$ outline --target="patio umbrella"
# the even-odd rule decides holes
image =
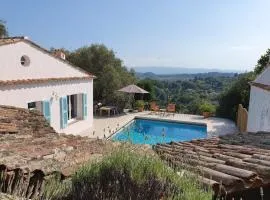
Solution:
[[[129,85],[123,88],[118,90],[118,91],[127,93],[131,93],[133,94],[138,93],[142,94],[149,93],[149,92],[133,84],[131,85]]]
[[[134,94],[133,97],[134,100],[134,95],[137,94],[144,94],[149,93],[149,92],[133,84],[131,85],[129,85],[125,87],[118,90],[118,91],[127,93],[132,94]]]

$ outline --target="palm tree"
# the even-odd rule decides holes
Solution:
[[[6,26],[5,27],[5,22],[1,20],[0,21],[0,38],[8,36],[8,32]]]

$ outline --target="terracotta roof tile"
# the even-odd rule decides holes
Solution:
[[[254,82],[250,82],[250,85],[260,88],[264,90],[270,91],[270,85],[266,85],[261,83]]]
[[[27,84],[34,84],[39,83],[56,82],[64,81],[77,80],[85,80],[92,79],[95,77],[93,76],[86,76],[84,77],[72,77],[54,78],[48,78],[34,79],[30,79],[12,80],[0,81],[0,86],[8,86],[17,85],[22,84],[20,85]]]
[[[200,181],[205,185],[212,187],[216,194],[220,192],[220,188],[225,193],[232,193],[238,191],[245,190],[249,188],[255,188],[270,184],[270,150],[254,147],[250,147],[242,145],[237,145],[221,144],[219,138],[212,138],[214,139],[196,140],[189,142],[172,142],[169,144],[157,144],[154,148],[158,154],[172,165],[176,167],[183,167],[183,166],[192,171],[200,172]]]
[[[42,114],[38,111],[0,105],[0,174],[3,175],[0,179],[0,187],[4,183],[9,185],[0,188],[0,192],[11,192],[20,196],[30,199],[26,194],[33,195],[31,199],[38,199],[37,196],[43,191],[40,185],[49,178],[51,174],[56,173],[61,174],[61,178],[65,179],[69,176],[84,163],[99,158],[105,151],[105,149],[112,149],[112,144],[108,141],[97,140],[78,136],[57,134],[48,124]],[[29,177],[34,180],[29,182]],[[10,190],[5,190],[5,188],[10,188]],[[37,189],[32,191],[32,187]]]
[[[15,43],[23,40],[27,38],[24,37],[11,37],[7,38],[0,38],[0,45],[5,45]]]

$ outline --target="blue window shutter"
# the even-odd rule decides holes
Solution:
[[[83,119],[86,119],[87,117],[87,94],[83,94],[83,103],[82,101],[83,109]]]
[[[66,97],[61,97],[60,100],[60,121],[61,129],[66,128],[67,126],[68,116],[68,112],[67,108],[68,110],[67,106],[68,108],[67,103],[67,97],[65,96]]]
[[[51,117],[50,102],[48,101],[43,101],[43,114],[46,119],[50,124],[51,121]]]

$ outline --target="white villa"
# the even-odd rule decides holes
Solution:
[[[251,85],[250,100],[249,105],[248,118],[247,131],[250,132],[255,132],[253,133],[260,131],[270,132],[270,64],[254,81],[250,83]]]
[[[93,82],[94,76],[83,70],[71,64],[65,60],[65,53],[56,50],[54,54],[50,52],[24,37],[13,37],[11,38],[0,38],[0,105],[7,105],[31,109],[36,109],[42,112],[52,127],[59,133],[71,133],[76,134],[92,127],[93,121]]]

